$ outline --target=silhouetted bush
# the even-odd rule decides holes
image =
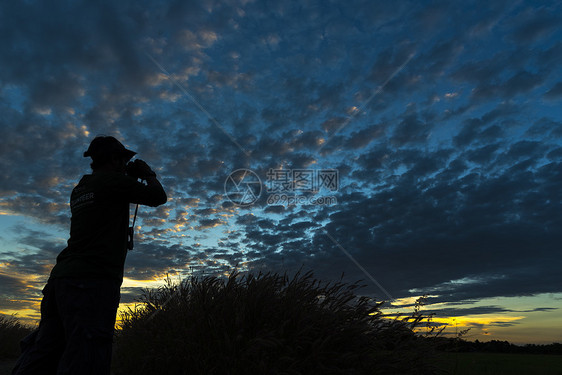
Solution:
[[[145,290],[136,307],[122,314],[122,328],[117,335],[113,365],[115,374],[344,374],[432,374],[434,369],[430,360],[427,339],[414,334],[412,329],[424,319],[417,308],[412,317],[404,319],[383,319],[380,309],[382,303],[354,294],[359,284],[323,283],[317,280],[309,272],[292,277],[272,273],[241,276],[235,272],[227,279],[214,277],[194,278],[175,284],[168,280],[166,285],[156,290]]]

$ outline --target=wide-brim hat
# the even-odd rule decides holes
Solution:
[[[127,161],[131,159],[136,153],[136,152],[126,149],[122,143],[115,138],[111,136],[98,136],[93,139],[88,148],[83,155],[85,157],[91,157],[94,159],[100,156],[119,155],[127,158]]]

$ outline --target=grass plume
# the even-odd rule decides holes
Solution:
[[[8,359],[17,358],[20,353],[20,348],[19,341],[32,332],[33,328],[23,324],[14,316],[9,317],[0,315],[0,359]]]
[[[314,278],[313,272],[298,273],[291,278],[287,274],[265,273],[241,275],[234,271],[228,278],[208,277],[187,279],[180,283],[174,283],[168,278],[166,285],[154,290],[145,290],[136,307],[122,314],[121,330],[117,334],[114,361],[115,374],[260,374],[432,374],[434,369],[426,354],[427,340],[414,333],[414,329],[424,319],[417,309],[412,317],[399,319],[384,319],[380,310],[382,303],[356,294],[361,285],[340,282],[324,283]]]

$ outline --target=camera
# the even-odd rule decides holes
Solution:
[[[134,178],[139,179],[145,179],[151,176],[157,176],[144,161],[138,159],[130,162],[126,165],[126,174]]]
[[[126,169],[126,174],[134,178],[138,179],[143,177],[145,173],[144,172],[138,163],[136,163],[136,160],[128,163],[127,162]]]

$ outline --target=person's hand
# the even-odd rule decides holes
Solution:
[[[127,174],[135,178],[139,178],[145,180],[150,177],[155,177],[156,173],[151,169],[147,163],[139,159],[137,159],[132,162],[128,163],[127,168]]]

